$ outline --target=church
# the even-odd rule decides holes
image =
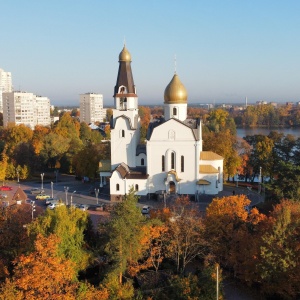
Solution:
[[[140,144],[140,130],[141,126],[138,111],[138,98],[131,67],[131,55],[124,44],[124,46],[119,56],[119,66],[116,84],[114,90],[114,107],[112,117],[110,121],[111,135],[111,161],[100,161],[100,188],[106,183],[105,178],[109,178],[110,186],[110,196],[112,201],[121,201],[132,187],[138,196],[151,196],[159,194],[176,194],[189,195],[198,199],[201,194],[217,195],[223,189],[223,157],[211,151],[203,151],[202,130],[202,123],[200,119],[187,119],[187,91],[176,73],[166,87],[164,93],[164,116],[151,121],[147,130],[146,143]]]

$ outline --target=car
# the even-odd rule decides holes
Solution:
[[[142,211],[141,209],[142,214],[149,214],[150,208],[149,206],[143,206]]]
[[[46,207],[52,210],[60,206],[66,205],[62,202],[53,202],[51,203]]]
[[[31,194],[40,194],[44,193],[44,189],[37,188],[33,188],[30,190]]]
[[[5,193],[0,193],[0,197],[1,199],[6,198],[9,196]]]
[[[79,210],[80,209],[84,211],[87,211],[89,209],[89,205],[85,204],[80,204],[79,206]]]
[[[12,187],[4,185],[0,187],[0,190],[3,191],[11,191],[12,189]]]
[[[40,194],[38,195],[37,195],[35,199],[38,200],[44,200],[52,197],[49,195],[44,194]]]
[[[54,202],[58,202],[58,199],[50,197],[46,199],[45,204],[48,205]]]

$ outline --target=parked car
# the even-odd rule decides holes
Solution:
[[[4,185],[0,187],[0,190],[3,191],[11,191],[12,189],[12,187]]]
[[[48,205],[54,202],[58,202],[58,199],[50,197],[51,198],[47,198],[45,202],[46,205]]]
[[[0,193],[0,197],[1,199],[6,198],[9,196],[5,193]]]
[[[84,211],[87,211],[89,209],[89,205],[85,204],[80,204],[79,206],[79,210],[80,209]]]
[[[149,214],[150,210],[150,207],[148,206],[143,206],[142,211],[141,209],[142,214]]]
[[[33,188],[29,191],[31,191],[31,194],[40,194],[44,193],[44,189],[37,188]]]
[[[62,202],[53,202],[51,203],[46,207],[52,210],[60,206],[66,205]]]
[[[41,194],[37,195],[35,199],[38,200],[44,200],[48,198],[52,198],[50,197],[52,196],[44,194]]]

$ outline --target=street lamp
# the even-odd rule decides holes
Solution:
[[[51,180],[51,196],[53,199],[53,182]]]
[[[259,193],[261,193],[261,186],[262,172],[262,167],[260,167],[259,176],[259,183],[258,181],[259,187]]]
[[[68,198],[67,198],[69,187],[65,186],[64,188],[66,195],[66,202],[65,200],[67,206],[68,204]]]
[[[35,201],[31,201],[32,215],[32,221],[34,217],[34,211],[37,211],[35,209],[36,205],[35,207]]]
[[[74,193],[71,194],[71,206],[72,208],[73,200],[73,194],[76,193],[76,190],[72,192]]]
[[[96,189],[95,187],[95,193],[97,201],[97,205],[98,205],[98,201],[99,189]]]
[[[43,183],[44,173],[41,173],[41,190],[43,190]]]

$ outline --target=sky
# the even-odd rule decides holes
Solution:
[[[186,1],[172,0],[129,0],[125,1],[105,0],[0,0],[0,68],[12,73],[12,77],[14,89],[49,97],[52,105],[68,106],[79,106],[79,95],[88,92],[101,93],[104,97],[104,106],[113,106],[113,93],[118,71],[118,57],[125,42],[132,58],[131,65],[140,105],[163,105],[164,91],[174,74],[175,69],[181,81],[188,91],[188,104],[223,103],[242,103],[247,96],[248,103],[262,100],[270,102],[300,101],[300,0],[190,0]]]

